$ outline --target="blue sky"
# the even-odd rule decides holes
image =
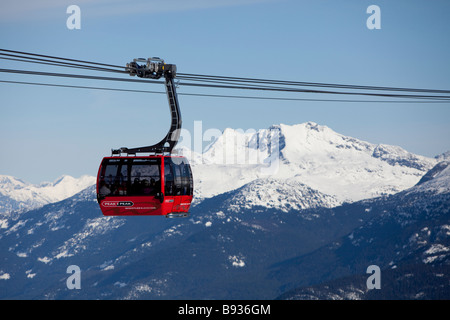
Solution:
[[[85,0],[45,0],[41,1],[3,0],[0,4],[0,48],[123,65],[137,57],[158,56],[178,66],[178,72],[316,82],[440,89],[450,89],[450,18],[450,1],[394,1],[268,0],[127,1]],[[149,145],[160,140],[166,133],[169,126],[169,113],[165,95],[116,92],[29,86],[0,83],[0,174],[12,175],[30,182],[53,181],[64,173],[77,177],[84,174],[95,175],[102,157],[110,154],[111,148]],[[301,102],[224,99],[184,96],[179,95],[184,128],[193,131],[194,121],[202,121],[203,131],[209,128],[262,129],[278,123],[293,124],[311,121],[328,126],[337,132],[370,142],[398,145],[411,152],[431,157],[450,150],[450,104],[416,104]],[[148,85],[53,79],[31,76],[0,74],[0,80],[8,80],[102,86],[161,91],[165,89]],[[81,10],[81,30],[69,30],[66,26],[67,6],[77,4]],[[381,10],[381,30],[369,30],[366,25],[368,5],[377,4]],[[44,70],[63,72],[71,71],[11,62],[0,59],[1,68]],[[184,87],[180,85],[179,93],[238,94],[243,93]],[[260,95],[257,91],[243,94]],[[273,92],[270,96],[282,96]]]

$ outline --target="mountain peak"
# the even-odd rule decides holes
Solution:
[[[0,190],[0,194],[4,194],[6,190],[9,190],[20,189],[30,184],[22,180],[12,176],[4,175],[0,175],[0,184],[1,188]]]
[[[450,161],[442,161],[438,163],[424,175],[418,183],[412,188],[409,190],[422,192],[425,191],[431,191],[439,193],[448,192],[450,191]]]
[[[245,185],[231,193],[229,198],[226,202],[226,210],[238,212],[244,209],[253,209],[258,208],[275,209],[286,212],[293,210],[299,210],[318,207],[333,207],[340,204],[338,200],[334,197],[329,195],[323,194],[294,179],[283,180],[279,179],[268,178],[266,179],[257,179]]]
[[[441,154],[436,156],[435,159],[440,162],[442,161],[449,160],[450,162],[450,150],[448,151],[447,151]]]
[[[55,186],[61,183],[63,183],[72,180],[73,182],[74,178],[68,175],[63,175],[59,177],[53,182],[46,185],[49,185]],[[45,183],[44,181],[44,184],[47,184]]]
[[[79,178],[75,178],[68,175],[64,175],[60,177],[53,182],[46,182],[36,185],[26,182],[11,176],[3,176],[0,176],[0,196],[4,196],[5,200],[0,206],[0,213],[4,213],[8,214],[14,211],[21,211],[33,209],[47,204],[56,202],[67,198],[94,184],[96,179],[95,177],[85,175]]]
[[[310,121],[309,121],[304,124],[306,128],[311,129],[309,130],[314,130],[319,132],[322,131],[326,128],[328,128],[329,127],[318,125],[317,123]]]
[[[197,154],[193,166],[196,189],[196,194],[201,198],[212,196],[238,188],[256,179],[263,178],[288,179],[295,176],[304,184],[324,194],[336,196],[339,201],[354,201],[398,192],[414,186],[426,172],[436,164],[436,160],[413,154],[399,147],[382,144],[375,144],[337,133],[327,126],[310,121],[294,125],[280,124],[273,125],[266,129],[244,131],[228,128],[210,144],[202,154]]]

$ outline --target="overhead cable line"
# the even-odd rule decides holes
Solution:
[[[411,88],[406,88],[379,86],[353,85],[328,83],[306,82],[279,80],[223,76],[218,76],[199,74],[178,73],[177,78],[186,80],[199,81],[221,81],[245,83],[255,83],[276,85],[299,86],[327,87],[345,89],[372,90],[395,91],[434,93],[442,93],[449,94],[450,90],[431,89]],[[124,73],[128,73],[129,67],[102,63],[98,62],[65,58],[47,55],[38,54],[12,50],[0,49],[0,55],[12,55],[33,61],[27,61],[32,62],[39,63],[39,59],[43,62],[56,62],[69,67],[88,67],[100,71],[104,71]]]
[[[13,54],[19,54],[25,56],[30,56],[35,57],[46,58],[63,61],[67,61],[71,62],[78,63],[86,64],[94,66],[99,66],[115,68],[124,69],[124,68],[125,67],[116,65],[108,64],[97,62],[82,60],[65,58],[47,55],[38,54],[19,51],[3,49],[0,49],[0,52],[7,52]]]
[[[289,101],[327,102],[334,102],[357,103],[449,103],[444,100],[371,100],[360,100],[340,99],[336,99],[296,98],[274,97],[249,96],[239,95],[226,95],[210,94],[188,93],[178,93],[178,95],[203,97],[243,99],[266,100]],[[69,85],[45,83],[28,82],[18,81],[0,80],[0,83],[31,85],[52,87],[69,88],[82,89],[99,90],[137,93],[158,94],[167,94],[162,91],[139,90],[133,89],[113,88],[101,87],[85,86]]]
[[[441,93],[450,94],[450,90],[432,89],[407,88],[376,86],[349,85],[345,84],[318,83],[312,82],[304,82],[266,79],[250,78],[234,77],[222,76],[200,75],[188,74],[182,73],[178,73],[177,76],[180,79],[199,81],[211,80],[220,81],[229,81],[247,83],[257,83],[277,85],[298,86],[302,86],[325,87],[347,89],[370,90],[397,91],[413,92],[436,93]]]
[[[198,74],[178,73],[176,79],[181,80],[177,85],[189,87],[200,87],[218,89],[227,89],[250,90],[292,93],[345,95],[352,96],[368,96],[382,98],[411,99],[411,101],[420,100],[440,101],[445,102],[450,101],[450,90],[408,88],[373,86],[354,85],[277,80],[209,75]],[[71,59],[47,55],[12,50],[0,49],[0,59],[62,67],[74,68],[87,70],[128,74],[132,68],[98,62],[75,59]],[[130,79],[76,74],[10,69],[0,69],[0,72],[33,75],[97,80],[160,84],[160,81],[137,79]],[[335,90],[312,89],[311,87],[334,89],[341,89]],[[233,95],[210,95],[212,96],[231,97]],[[405,92],[409,94],[387,93],[385,92]],[[298,98],[280,98],[286,100],[294,100]],[[385,91],[383,92],[369,92],[367,91]],[[428,93],[426,94],[415,94],[417,93]]]
[[[7,60],[23,62],[39,64],[55,66],[66,67],[71,68],[84,69],[96,71],[102,71],[122,73],[127,74],[128,72],[124,70],[123,71],[106,68],[86,65],[63,62],[37,58],[29,58],[23,57],[16,55],[4,54],[0,53],[0,59]]]
[[[33,75],[46,76],[58,77],[83,79],[98,80],[117,81],[124,82],[147,83],[158,84],[164,83],[162,81],[148,80],[144,80],[128,78],[123,78],[105,77],[99,76],[83,75],[77,74],[57,73],[49,72],[35,71],[27,70],[5,69],[0,69],[0,72],[6,73],[21,74]]]
[[[124,92],[143,93],[162,94],[166,94],[166,92],[160,91],[138,90],[134,89],[112,88],[102,87],[86,86],[70,85],[60,84],[44,83],[28,82],[18,81],[0,80],[0,83],[20,84],[29,85],[41,86],[54,87],[66,88],[87,89],[96,90],[115,91]]]
[[[225,89],[255,90],[264,91],[288,92],[297,93],[310,93],[323,94],[346,95],[358,95],[375,97],[392,98],[424,99],[450,100],[450,96],[442,95],[424,95],[402,94],[373,93],[367,92],[355,92],[333,91],[318,90],[294,88],[263,86],[252,86],[225,84],[209,84],[201,83],[183,82],[181,86],[201,87]],[[150,83],[154,84],[163,82],[160,81],[150,80],[132,79],[83,75],[78,74],[56,73],[37,71],[10,69],[0,69],[0,72],[7,73],[34,75],[71,78],[112,81],[127,82],[131,82]]]

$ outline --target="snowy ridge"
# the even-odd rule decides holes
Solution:
[[[393,194],[414,186],[426,172],[436,164],[438,160],[413,154],[399,147],[382,144],[373,144],[339,134],[326,126],[319,125],[313,122],[294,125],[278,125],[252,132],[244,132],[240,130],[227,129],[200,154],[184,148],[179,152],[188,157],[192,164],[195,183],[195,196],[201,199],[206,198],[239,188],[255,180],[267,178],[285,180],[293,178],[315,190],[335,197],[341,202],[345,201],[350,202],[385,195]]]
[[[34,209],[47,204],[60,201],[70,197],[94,184],[95,184],[95,177],[85,175],[79,178],[75,178],[65,175],[59,178],[52,183],[46,182],[36,185],[32,184],[10,176],[0,175],[0,213],[7,214],[13,211],[22,211]]]
[[[450,151],[447,151],[441,154],[436,156],[435,159],[439,162],[443,161],[448,160],[450,161]]]
[[[285,212],[292,210],[300,210],[309,208],[324,207],[334,207],[340,204],[338,200],[332,196],[323,194],[299,182],[292,179],[285,180],[271,179],[257,179],[250,183],[245,185],[234,192],[234,193],[226,202],[230,211],[238,212],[244,209],[253,209],[259,207],[271,209],[276,209]]]
[[[411,188],[409,192],[421,192],[430,191],[436,193],[450,193],[450,161],[443,161],[440,162],[424,175],[414,188]]]

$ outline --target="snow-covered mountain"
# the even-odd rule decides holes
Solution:
[[[66,176],[54,182],[35,186],[8,176],[1,176],[0,205],[18,214],[0,215],[0,299],[271,299],[286,293],[283,298],[296,298],[307,287],[320,298],[347,297],[365,298],[365,293],[357,293],[351,288],[364,288],[365,282],[355,284],[352,276],[361,275],[363,280],[368,265],[376,264],[382,268],[383,279],[387,279],[390,270],[402,270],[403,274],[417,274],[410,269],[410,265],[430,272],[421,276],[422,282],[440,286],[439,297],[449,298],[448,277],[437,277],[447,271],[450,254],[449,212],[450,204],[450,168],[446,153],[433,159],[417,156],[395,146],[377,145],[341,135],[324,126],[309,122],[292,126],[280,125],[259,131],[246,133],[228,129],[200,155],[183,150],[190,155],[195,178],[196,202],[189,219],[167,219],[160,217],[103,217],[96,201],[94,177],[71,178]],[[82,290],[69,290],[66,285],[67,269],[71,265],[78,265],[82,271]],[[400,284],[405,297],[431,297],[420,295],[423,284]],[[342,284],[335,293],[330,287],[319,285],[335,280]],[[351,281],[340,281],[344,277],[350,277]],[[34,205],[39,208],[24,211]]]
[[[417,184],[415,188],[413,188],[408,192],[422,192],[426,191],[438,193],[450,193],[450,183],[449,185],[450,177],[450,160],[448,161],[442,161],[437,164],[429,171],[425,174]]]
[[[195,181],[195,195],[197,199],[203,199],[239,188],[251,182],[262,179],[276,179],[280,181],[295,181],[322,193],[333,197],[333,203],[351,202],[383,195],[393,194],[416,184],[426,172],[438,162],[438,158],[429,158],[413,154],[399,147],[381,144],[374,144],[342,135],[325,126],[310,122],[294,125],[275,125],[267,129],[249,132],[239,130],[227,129],[200,154],[186,149],[179,151],[190,159]]]
[[[435,158],[428,158],[410,153],[399,147],[380,144],[374,144],[342,135],[325,126],[310,122],[294,125],[274,125],[267,129],[242,131],[228,128],[214,141],[209,144],[201,154],[185,148],[179,148],[178,152],[188,157],[191,163],[194,177],[195,197],[194,203],[198,204],[205,199],[239,189],[239,197],[246,200],[247,206],[274,208],[295,209],[313,208],[318,206],[331,207],[341,204],[379,196],[393,194],[415,185],[428,170],[447,157],[445,153]],[[69,176],[64,176],[52,183],[33,185],[9,176],[0,176],[0,213],[20,212],[65,199],[87,187],[95,184],[95,177],[86,176],[76,179]]]
[[[229,193],[230,195],[224,204],[228,211],[239,212],[245,209],[258,209],[258,207],[266,209],[274,209],[286,212],[292,210],[299,210],[311,208],[324,207],[326,208],[338,206],[339,202],[335,197],[321,193],[293,179],[280,180],[270,178],[266,179],[257,179]]]
[[[301,201],[310,198],[329,200],[327,196],[293,180],[259,179],[234,190],[206,199],[194,206],[189,219],[169,219],[158,217],[104,217],[98,208],[94,185],[68,199],[0,220],[0,299],[271,299],[286,293],[283,298],[302,298],[306,286],[309,298],[365,298],[366,267],[375,264],[382,268],[382,297],[404,297],[413,299],[435,297],[447,300],[450,296],[450,287],[448,282],[450,251],[449,213],[450,203],[450,179],[448,167],[440,163],[426,174],[429,179],[397,194],[360,201],[331,208],[322,207],[303,209]],[[69,290],[66,285],[67,269],[71,265],[78,265],[82,271],[82,290]],[[354,282],[354,275],[359,275],[363,282]],[[337,286],[327,286],[328,282],[337,280]],[[394,275],[389,272],[394,270],[402,271]],[[350,276],[350,282],[341,279]]]
[[[0,214],[4,214],[8,215],[12,212],[21,212],[37,208],[47,204],[57,202],[72,196],[90,186],[95,184],[95,177],[85,175],[79,178],[75,178],[66,175],[62,176],[52,183],[46,182],[36,185],[26,182],[11,176],[4,175],[0,175]]]
[[[376,216],[368,222],[342,237],[306,256],[300,256],[285,262],[282,268],[276,267],[285,276],[291,277],[290,273],[300,269],[305,274],[300,277],[293,275],[302,285],[280,296],[281,299],[448,299],[450,294],[450,162],[442,161],[430,170],[417,185],[390,197],[360,201],[365,210]],[[382,281],[381,290],[369,290],[366,285],[366,267],[373,264],[381,267]],[[321,274],[320,280],[307,277],[312,274]],[[349,205],[347,211],[354,206]]]

